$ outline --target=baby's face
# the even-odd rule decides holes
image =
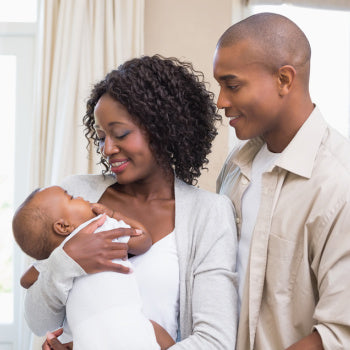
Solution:
[[[38,192],[33,200],[38,201],[40,207],[45,209],[43,210],[50,213],[53,218],[66,220],[69,224],[75,227],[92,218],[96,216],[92,211],[90,202],[87,201],[80,197],[74,197],[67,193],[65,190],[58,186],[52,186],[44,189]]]

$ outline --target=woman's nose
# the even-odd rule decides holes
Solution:
[[[104,144],[102,148],[102,154],[107,157],[119,152],[120,150],[115,141],[110,138],[111,137],[106,137],[104,141]]]

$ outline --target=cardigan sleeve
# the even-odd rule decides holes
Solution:
[[[25,317],[29,327],[33,333],[40,336],[45,335],[47,331],[56,329],[62,326],[65,318],[65,306],[69,291],[72,287],[74,278],[84,275],[85,271],[72,259],[66,254],[60,245],[51,254],[48,259],[44,260],[40,265],[40,272],[38,280],[27,290],[24,301]],[[69,190],[72,194],[88,197],[95,193],[90,189],[97,186],[93,186],[89,183],[97,184],[102,181],[96,176],[72,176],[63,180],[62,187]]]
[[[198,235],[193,239],[197,240],[195,244],[193,263],[189,262],[192,267],[188,269],[187,284],[187,307],[191,308],[192,315],[189,319],[190,324],[184,327],[190,330],[189,334],[182,334],[182,341],[170,348],[176,350],[184,349],[189,350],[200,349],[213,350],[224,349],[231,350],[235,348],[238,315],[237,306],[236,245],[236,230],[234,220],[234,215],[232,203],[227,197],[215,195],[216,199],[208,210],[201,211],[201,217],[196,221],[198,226]]]
[[[74,278],[86,274],[84,270],[73,260],[68,256],[60,246],[54,250],[50,257],[40,264],[40,272],[38,280],[27,290],[25,298],[25,318],[30,328],[36,335],[40,336],[45,335],[47,331],[56,329],[62,326],[65,316],[65,306],[69,291],[72,287]]]

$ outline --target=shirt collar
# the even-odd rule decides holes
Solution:
[[[309,179],[312,173],[315,159],[325,131],[327,126],[319,110],[316,106],[311,114],[285,149],[277,159],[275,165],[288,171]],[[240,168],[242,173],[249,178],[250,178],[252,160],[261,148],[264,142],[261,138],[254,138],[244,143],[234,157],[233,162]]]
[[[240,146],[240,150],[236,153],[232,160],[240,169],[243,175],[250,179],[252,162],[254,158],[261,148],[265,142],[261,138],[257,137],[249,140],[245,142]]]
[[[314,163],[327,126],[327,125],[323,118],[321,113],[317,107],[315,107],[311,114],[285,149],[275,163],[277,166],[295,174],[306,178],[310,178],[314,167]]]

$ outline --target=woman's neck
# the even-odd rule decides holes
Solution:
[[[170,199],[174,198],[174,174],[172,173],[165,174],[164,172],[157,172],[142,180],[128,184],[115,184],[117,190],[124,193],[137,198],[142,201],[147,201],[155,199]]]

